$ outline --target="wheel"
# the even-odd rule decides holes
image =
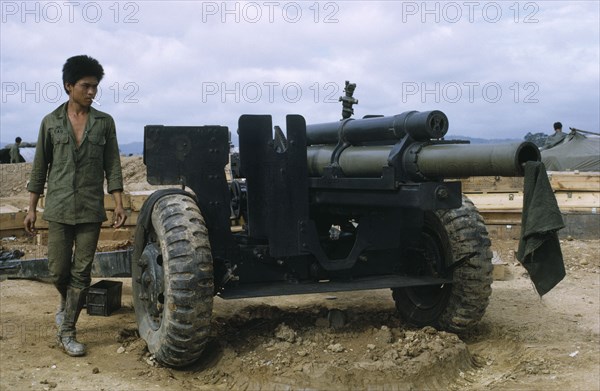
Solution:
[[[193,199],[183,194],[171,194],[160,198],[155,204],[152,211],[152,227],[147,237],[144,249],[139,259],[132,261],[132,290],[137,323],[140,335],[147,343],[148,349],[161,364],[173,367],[185,366],[198,359],[206,345],[209,335],[214,293],[213,266],[207,230],[201,213]]]
[[[447,276],[444,272],[445,266],[457,261],[463,260],[450,274],[455,283],[433,286],[412,287],[392,289],[396,307],[403,319],[411,325],[422,327],[428,325],[444,330],[455,332],[462,332],[477,323],[482,317],[488,305],[492,281],[491,244],[482,218],[471,201],[463,196],[463,204],[460,208],[426,213],[419,255],[412,258],[409,270],[412,275]]]

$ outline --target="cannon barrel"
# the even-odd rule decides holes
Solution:
[[[524,164],[528,161],[540,161],[540,152],[536,145],[530,142],[522,142],[520,143],[476,145],[454,145],[450,144],[432,145],[425,147],[417,153],[418,158],[416,164],[420,173],[426,177],[440,177],[447,178],[451,177],[488,176],[524,176]]]
[[[528,161],[540,161],[540,154],[538,148],[531,141],[521,143],[472,145],[468,144],[439,144],[417,143],[413,144],[398,158],[407,176],[415,180],[423,180],[431,178],[455,178],[475,176],[524,176],[524,163]],[[392,146],[351,146],[342,151],[338,160],[339,166],[345,175],[349,177],[380,177],[384,166],[393,165]],[[309,176],[323,176],[324,168],[330,164],[332,154],[335,147],[330,145],[322,146],[309,146],[307,150]]]
[[[382,116],[359,119],[349,119],[336,122],[307,125],[307,145],[330,144],[337,144],[340,139],[354,145],[366,142],[383,141],[397,141],[408,135],[414,140],[419,141],[442,138],[448,130],[448,118],[443,112],[435,110],[426,112],[410,111],[392,116]]]

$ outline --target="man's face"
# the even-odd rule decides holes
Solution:
[[[96,95],[99,83],[97,78],[93,76],[88,76],[80,79],[74,84],[66,83],[66,87],[69,92],[70,99],[81,106],[88,107],[92,104],[92,100]]]

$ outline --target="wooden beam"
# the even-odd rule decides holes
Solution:
[[[555,171],[549,171],[548,174],[553,191],[587,191],[600,192],[600,172],[581,172],[577,171],[573,172]]]
[[[548,171],[548,175],[553,191],[589,191],[596,192],[600,191],[600,172],[558,171]],[[522,177],[499,177],[487,176],[485,177],[473,177],[460,179],[464,193],[517,193],[523,191],[524,181]]]
[[[523,193],[471,193],[466,195],[475,205],[481,212],[490,211],[507,211],[522,210],[523,200]],[[566,213],[578,212],[583,213],[600,213],[600,192],[571,192],[562,191],[554,193],[561,212]]]

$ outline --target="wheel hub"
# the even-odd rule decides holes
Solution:
[[[420,253],[422,257],[417,274],[436,277],[440,277],[439,269],[443,263],[443,255],[441,254],[439,245],[435,238],[429,234],[424,233],[422,238],[423,242],[423,247]],[[434,285],[436,286],[413,287],[407,289],[407,294],[414,305],[422,309],[430,309],[435,307],[444,296],[444,285]]]
[[[155,243],[149,243],[146,246],[140,258],[139,263],[141,270],[139,284],[141,288],[139,293],[139,297],[145,304],[147,312],[152,328],[158,329],[161,323],[164,304],[164,272],[161,252]]]

